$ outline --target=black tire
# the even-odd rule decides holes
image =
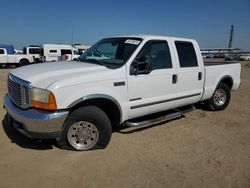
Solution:
[[[69,115],[64,123],[63,130],[62,134],[61,135],[57,140],[58,145],[63,149],[80,150],[80,151],[97,149],[101,149],[105,148],[108,144],[111,138],[112,132],[111,123],[106,113],[99,108],[94,106],[86,106],[75,110]],[[76,148],[77,143],[77,141],[76,141],[75,145],[69,142],[68,135],[71,133],[68,131],[73,129],[71,128],[80,122],[88,122],[93,125],[95,126],[97,134],[98,134],[98,138],[96,138],[96,143],[90,148]],[[76,140],[77,140],[79,135],[80,135],[84,135],[84,133],[81,134],[79,130],[81,128],[78,128],[78,132],[79,134],[74,136]],[[78,144],[84,145],[85,141],[81,140]],[[91,137],[93,136],[89,136],[87,137]]]
[[[39,58],[35,58],[35,63],[40,63],[41,62]]]
[[[31,63],[26,59],[22,59],[21,61],[20,59],[19,66],[21,66],[29,65]]]
[[[208,101],[208,109],[212,111],[220,111],[225,109],[228,105],[230,101],[231,97],[230,89],[227,84],[221,83],[217,86],[217,87],[213,95]],[[224,100],[223,97],[218,97],[218,96],[221,92],[221,96],[225,96]]]

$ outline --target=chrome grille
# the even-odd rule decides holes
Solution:
[[[20,106],[22,105],[21,89],[21,85],[13,81],[9,78],[8,81],[8,86],[9,94],[13,101],[15,103]]]
[[[20,79],[10,74],[9,73],[8,82],[8,93],[13,103],[14,103],[20,107],[23,108],[28,108],[30,105],[30,92],[31,84],[28,82]]]
[[[25,104],[29,104],[30,98],[29,89],[26,87],[24,87],[24,100],[25,98],[24,102]]]

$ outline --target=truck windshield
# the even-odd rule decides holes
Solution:
[[[108,68],[118,68],[125,64],[126,62],[131,56],[137,48],[143,39],[139,38],[127,38],[123,37],[121,38],[110,38],[104,39],[98,42],[90,48],[83,53],[79,58],[79,60],[83,62],[96,63],[107,67]]]

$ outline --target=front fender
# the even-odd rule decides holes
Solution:
[[[90,88],[91,84],[85,84],[80,87],[81,86],[72,86],[61,88],[59,88],[54,91],[53,92],[56,98],[57,102],[57,108],[60,109],[67,109],[71,108],[81,102],[91,99],[101,99],[107,99],[115,103],[120,110],[122,119],[122,121],[125,116],[126,118],[127,111],[125,105],[127,102],[127,88],[126,86],[114,87],[106,87],[111,85],[106,83],[101,87],[91,87]]]

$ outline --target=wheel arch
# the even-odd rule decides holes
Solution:
[[[40,63],[40,59],[39,58],[35,58],[35,62],[38,63]]]
[[[19,63],[21,63],[23,61],[27,61],[29,64],[30,62],[27,58],[23,58],[21,59],[20,59]]]
[[[103,110],[106,113],[110,120],[112,125],[120,125],[122,120],[122,109],[118,101],[114,98],[108,95],[102,94],[95,94],[91,95],[88,95],[80,98],[70,104],[67,108],[71,110],[69,111],[72,111],[83,106],[90,105],[96,106]]]
[[[216,87],[217,88],[219,84],[223,83],[227,85],[230,89],[231,90],[233,86],[234,82],[233,83],[233,78],[231,76],[227,75],[225,76],[223,76],[219,81]]]

